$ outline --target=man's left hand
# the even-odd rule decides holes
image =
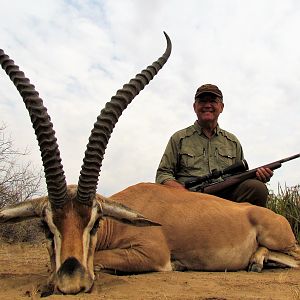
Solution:
[[[271,169],[267,168],[260,167],[262,168],[258,168],[256,174],[257,179],[265,183],[268,182],[273,175],[273,171]]]

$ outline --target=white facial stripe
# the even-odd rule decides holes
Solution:
[[[95,202],[92,208],[91,215],[89,222],[84,230],[83,235],[83,259],[82,263],[84,267],[88,270],[88,259],[90,243],[91,242],[90,237],[90,231],[91,231],[93,227],[95,222],[99,216],[99,215],[101,211],[101,207],[99,213],[99,203]],[[58,271],[61,265],[61,248],[62,246],[61,235],[59,231],[53,221],[53,215],[52,211],[50,207],[45,208],[45,220],[51,232],[53,233],[54,237],[55,254],[56,272]]]
[[[98,204],[99,203],[95,202],[92,208],[90,221],[84,230],[83,235],[83,263],[85,268],[88,269],[87,262],[88,264],[87,260],[89,251],[90,241],[90,232],[93,227],[96,220],[99,216],[98,208]]]
[[[57,228],[53,222],[53,217],[52,210],[48,207],[45,212],[45,220],[47,223],[51,232],[53,233],[54,237],[55,250],[55,254],[56,258],[55,257],[56,263],[56,271],[58,271],[61,265],[61,237],[60,233]]]

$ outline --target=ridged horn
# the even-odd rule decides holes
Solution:
[[[116,95],[111,98],[111,101],[106,103],[105,107],[97,118],[97,120],[91,133],[83,161],[78,184],[77,199],[78,201],[87,205],[91,205],[91,202],[96,192],[99,175],[105,151],[110,137],[114,127],[125,108],[129,105],[134,98],[154,77],[167,61],[171,53],[172,46],[170,39],[166,33],[164,32],[167,42],[167,47],[165,53],[160,58],[138,74],[126,84],[121,89],[117,91]]]
[[[29,113],[31,120],[39,145],[46,179],[49,200],[53,206],[60,206],[64,204],[66,200],[67,186],[62,165],[56,137],[55,136],[55,132],[46,108],[44,107],[43,102],[35,88],[25,76],[23,72],[19,70],[19,67],[7,56],[1,48],[0,50],[0,62],[2,67],[18,90]]]

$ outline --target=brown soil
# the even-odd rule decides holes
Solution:
[[[110,275],[102,273],[98,274],[93,290],[90,294],[81,294],[72,296],[52,295],[45,299],[123,299],[147,299],[208,299],[213,300],[230,299],[300,299],[300,270],[284,269],[268,269],[261,273],[235,272],[179,272],[153,273],[125,276]],[[0,243],[0,299],[39,299],[37,292],[37,286],[46,282],[49,268],[49,261],[45,245],[14,244]]]

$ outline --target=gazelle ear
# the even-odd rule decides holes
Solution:
[[[126,224],[130,224],[131,225],[140,227],[149,226],[160,226],[162,225],[158,223],[150,220],[145,217],[137,212],[122,204],[106,199],[105,198],[105,202],[101,202],[103,217],[109,217]]]
[[[17,204],[7,206],[0,210],[0,223],[15,223],[23,221],[32,218],[38,218],[42,216],[42,213],[45,206],[48,202],[48,198],[46,197],[41,197],[43,198],[39,198],[22,202]]]

